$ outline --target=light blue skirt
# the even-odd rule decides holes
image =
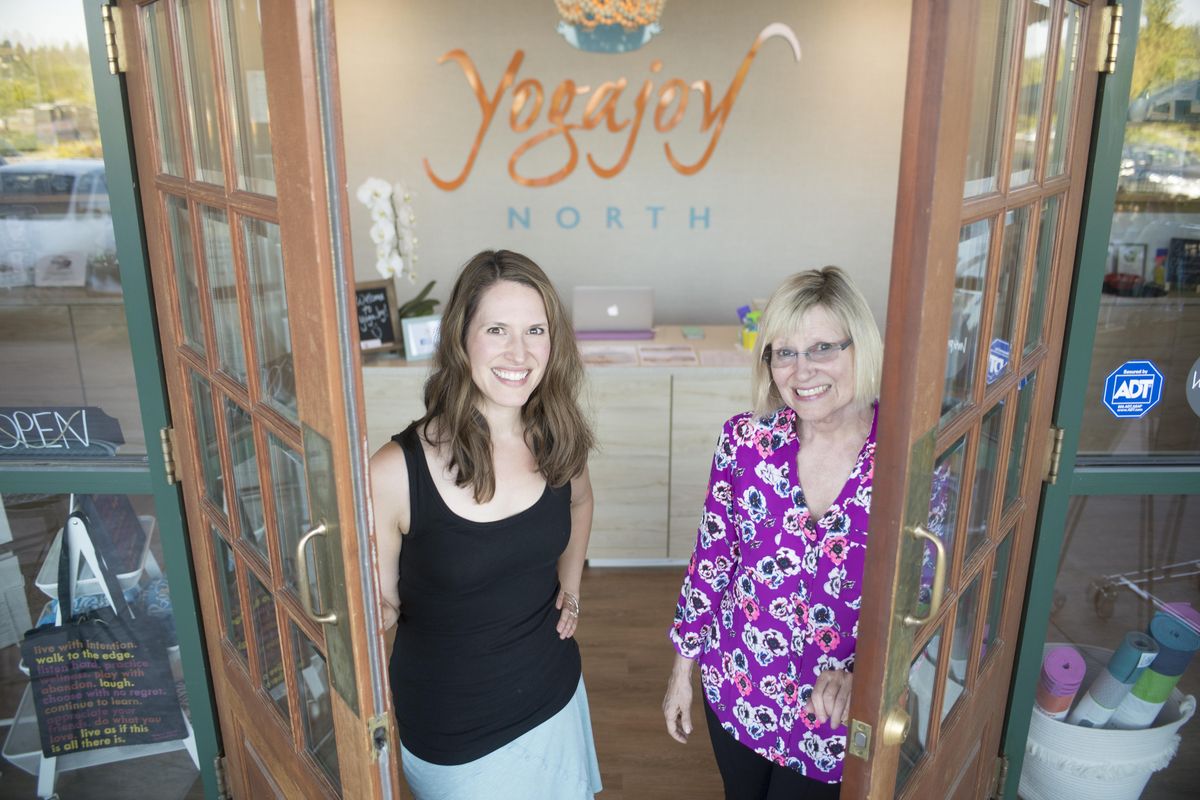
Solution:
[[[593,737],[586,691],[581,677],[576,693],[565,707],[547,721],[508,744],[476,760],[460,765],[439,765],[423,761],[401,745],[402,766],[408,786],[418,800],[473,800],[478,797],[493,800],[530,800],[537,798],[560,800],[591,800],[602,788]]]

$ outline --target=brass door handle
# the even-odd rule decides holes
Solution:
[[[326,523],[322,521],[316,526],[305,533],[299,540],[296,546],[296,554],[298,586],[301,601],[306,614],[317,623],[326,624],[333,624],[337,622],[337,614],[331,611],[324,614],[317,614],[314,609],[312,595],[312,588],[308,581],[308,574],[307,545],[314,537],[326,534],[328,530]]]
[[[927,541],[935,548],[935,564],[929,611],[924,617],[916,617],[910,614],[905,616],[904,623],[909,626],[918,627],[930,621],[938,614],[944,595],[947,566],[947,558],[944,544],[940,538],[921,525],[917,525],[908,531],[915,539]]]
[[[888,713],[881,728],[883,743],[889,746],[896,746],[902,744],[907,739],[911,721],[909,714],[903,709],[895,708]]]

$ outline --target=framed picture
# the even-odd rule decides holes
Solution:
[[[395,323],[396,307],[393,283],[390,279],[358,283],[355,288],[356,309],[360,348],[362,352],[374,352],[392,350],[399,350],[400,344]]]
[[[1144,243],[1117,243],[1117,272],[1135,275],[1141,278],[1146,279],[1146,273],[1148,245]]]
[[[431,358],[435,350],[440,329],[441,315],[424,316],[401,319],[405,358],[409,360],[422,360]]]

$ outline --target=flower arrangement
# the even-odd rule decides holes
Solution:
[[[371,223],[369,235],[376,248],[376,270],[385,278],[406,276],[411,283],[416,281],[415,267],[417,238],[415,234],[415,215],[412,204],[413,194],[403,182],[391,184],[379,178],[369,177],[358,188],[355,197],[369,209]]]
[[[561,18],[568,23],[590,30],[599,25],[620,25],[627,31],[656,23],[661,16],[665,0],[555,0]]]

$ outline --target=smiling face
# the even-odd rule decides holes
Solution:
[[[832,360],[821,363],[815,362],[800,353],[792,364],[771,367],[771,377],[783,401],[796,412],[798,419],[804,422],[835,422],[843,418],[849,419],[856,411],[855,396],[854,346],[837,353]],[[836,318],[824,306],[817,305],[805,314],[798,329],[790,335],[777,338],[770,343],[773,351],[786,349],[801,353],[823,344],[837,344],[846,340],[848,335]]]
[[[483,291],[474,314],[467,324],[466,347],[472,379],[482,396],[480,411],[486,416],[492,410],[523,407],[539,384],[549,363],[551,345],[546,310],[540,294],[529,286],[502,279]]]

